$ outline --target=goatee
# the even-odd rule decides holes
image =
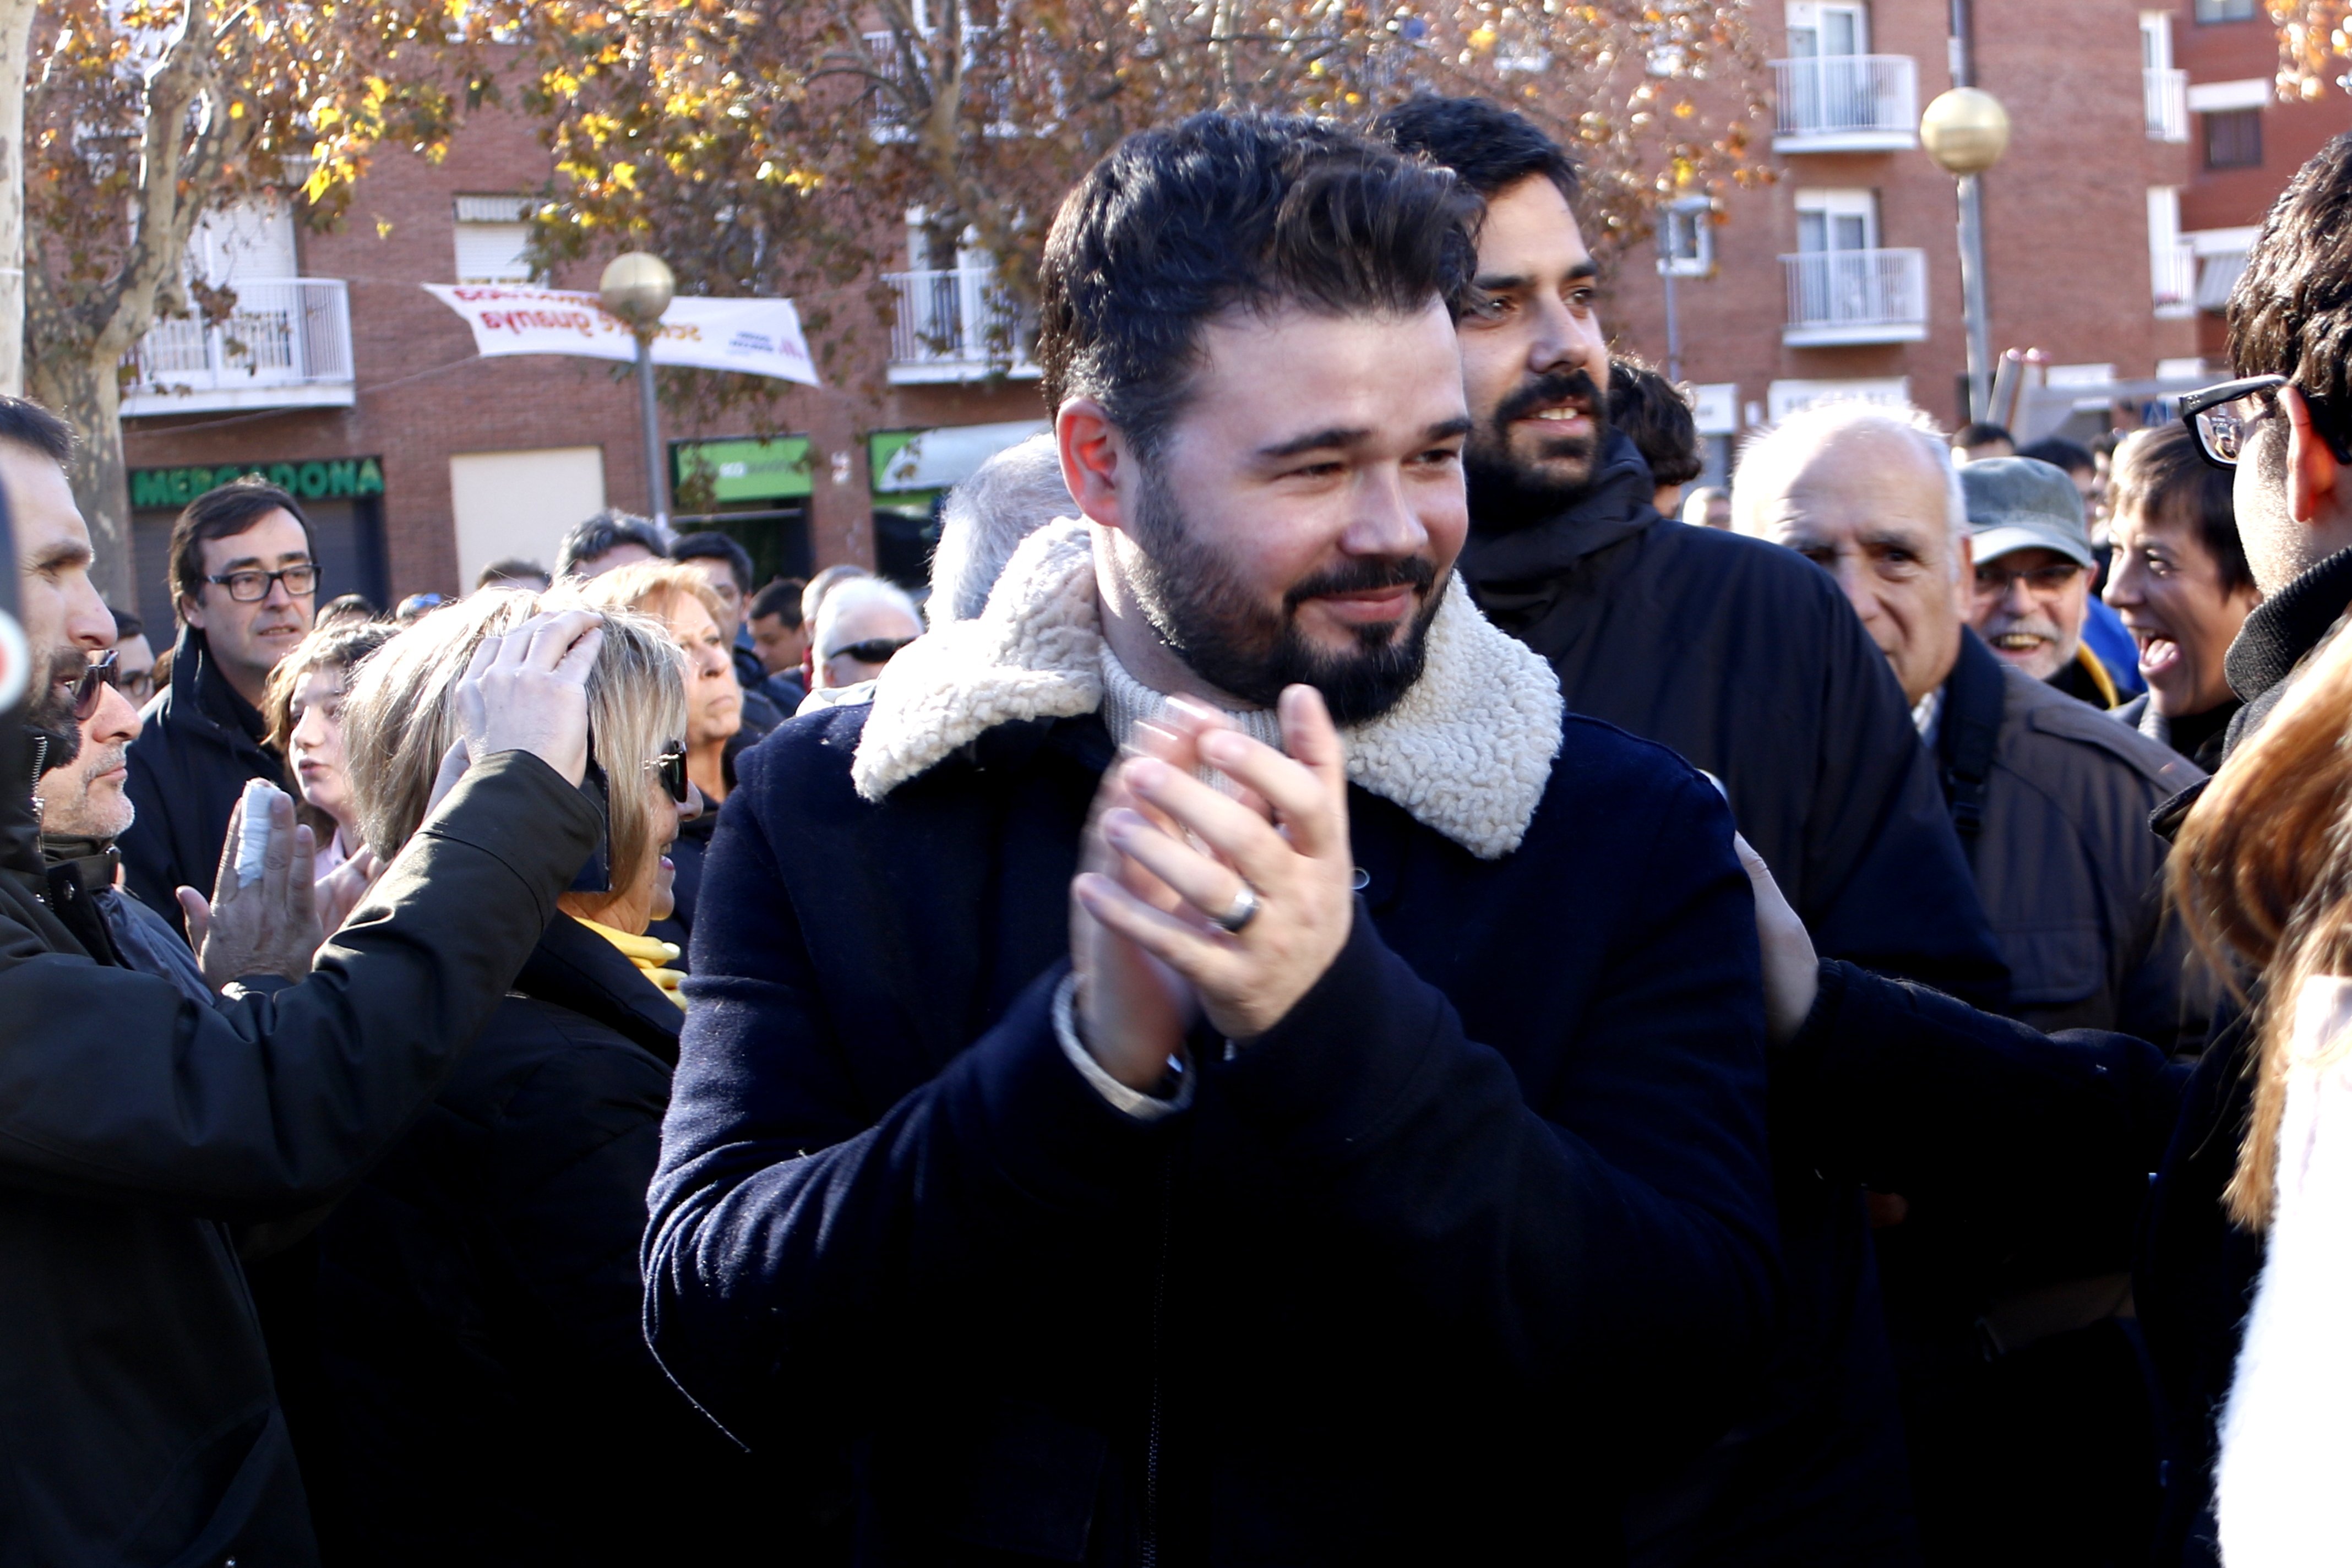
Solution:
[[[1442,601],[1434,563],[1422,556],[1356,559],[1293,585],[1278,610],[1265,610],[1223,557],[1201,543],[1153,467],[1146,464],[1137,521],[1139,565],[1134,584],[1140,606],[1158,636],[1194,673],[1213,687],[1258,707],[1271,708],[1287,685],[1306,683],[1321,693],[1336,725],[1360,724],[1393,708],[1420,678],[1426,661],[1426,632]],[[1401,622],[1358,626],[1352,652],[1332,653],[1313,643],[1297,626],[1297,610],[1308,600],[1324,595],[1370,592],[1402,585],[1413,586],[1421,602],[1413,616]]]
[[[1463,451],[1466,489],[1473,525],[1485,531],[1508,531],[1540,521],[1569,509],[1591,491],[1600,468],[1610,428],[1606,398],[1581,369],[1549,373],[1522,384],[1501,402],[1491,417],[1475,428]],[[1510,447],[1512,424],[1537,411],[1572,401],[1581,401],[1591,426],[1589,434],[1548,436],[1539,442],[1536,456],[1541,459],[1580,462],[1582,471],[1575,478],[1552,478],[1528,467]]]

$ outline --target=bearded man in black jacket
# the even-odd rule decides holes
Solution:
[[[1472,522],[1459,568],[1480,608],[1555,665],[1569,708],[1668,745],[1720,782],[1743,836],[1770,868],[1822,952],[1995,1003],[2006,978],[1934,772],[1885,662],[1826,574],[1744,539],[1663,519],[1652,506],[1653,477],[1629,440],[1607,423],[1608,362],[1593,263],[1578,232],[1575,165],[1557,144],[1519,114],[1480,100],[1419,98],[1381,118],[1380,132],[1450,167],[1486,202],[1475,281],[1457,321],[1474,427],[1465,456]],[[1775,1138],[1776,1171],[1794,1326],[1782,1375],[1726,1449],[1633,1524],[1638,1556],[1651,1561],[1906,1563],[1913,1551],[1887,1360],[1857,1191],[1822,1178]]]

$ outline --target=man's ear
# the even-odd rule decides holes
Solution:
[[[1972,537],[1963,531],[1955,542],[1957,567],[1953,576],[1952,586],[1960,619],[1965,623],[1969,622],[1973,605],[1974,578]]]
[[[2320,434],[2313,427],[2309,405],[2298,390],[2291,384],[2279,388],[2278,403],[2288,422],[2287,479],[2289,515],[2299,524],[2333,522],[2350,497],[2343,493],[2344,466]]]
[[[184,594],[178,597],[177,603],[181,620],[186,625],[197,630],[205,630],[205,624],[200,599]]]
[[[1055,417],[1055,434],[1064,481],[1079,510],[1089,520],[1113,529],[1125,528],[1124,490],[1133,486],[1133,458],[1126,448],[1124,439],[1097,400],[1079,396],[1065,404]]]

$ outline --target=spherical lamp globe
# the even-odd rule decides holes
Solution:
[[[2003,155],[2011,136],[2011,121],[2002,104],[1990,93],[1977,88],[1958,88],[1939,95],[1927,108],[1920,121],[1920,141],[1932,160],[1947,172],[1958,176],[1978,174],[1992,167]]]
[[[637,329],[647,329],[658,322],[674,298],[675,278],[670,268],[657,257],[644,251],[631,251],[616,257],[604,268],[600,279],[600,299],[605,310]]]

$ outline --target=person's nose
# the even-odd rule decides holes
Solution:
[[[2023,618],[2034,615],[2037,607],[2026,578],[2021,574],[2007,577],[2003,585],[2000,605],[2004,613],[2015,618]]]
[[[111,647],[117,640],[113,616],[85,573],[73,573],[66,577],[67,630],[70,642],[79,647],[97,652]]]
[[[1530,346],[1529,369],[1537,374],[1579,368],[1593,378],[1597,386],[1606,386],[1607,366],[1606,346],[1597,319],[1590,315],[1580,316],[1555,294],[1539,295],[1536,311],[1537,330]]]
[[[1846,550],[1838,555],[1831,574],[1865,626],[1874,625],[1879,616],[1880,606],[1864,562],[1857,552]]]
[[[101,689],[100,703],[88,726],[85,740],[105,745],[127,743],[137,738],[142,727],[136,707],[118,688],[108,686]]]
[[[678,805],[678,819],[682,822],[690,821],[699,817],[707,808],[707,803],[698,786],[689,780],[688,799]]]
[[[2131,552],[2118,550],[2112,561],[2109,578],[2102,595],[2111,608],[2137,607],[2144,603],[2143,584],[2140,580],[2141,569]]]
[[[1367,468],[1360,480],[1357,507],[1340,545],[1350,555],[1401,558],[1425,553],[1430,535],[1398,466],[1382,464]]]

